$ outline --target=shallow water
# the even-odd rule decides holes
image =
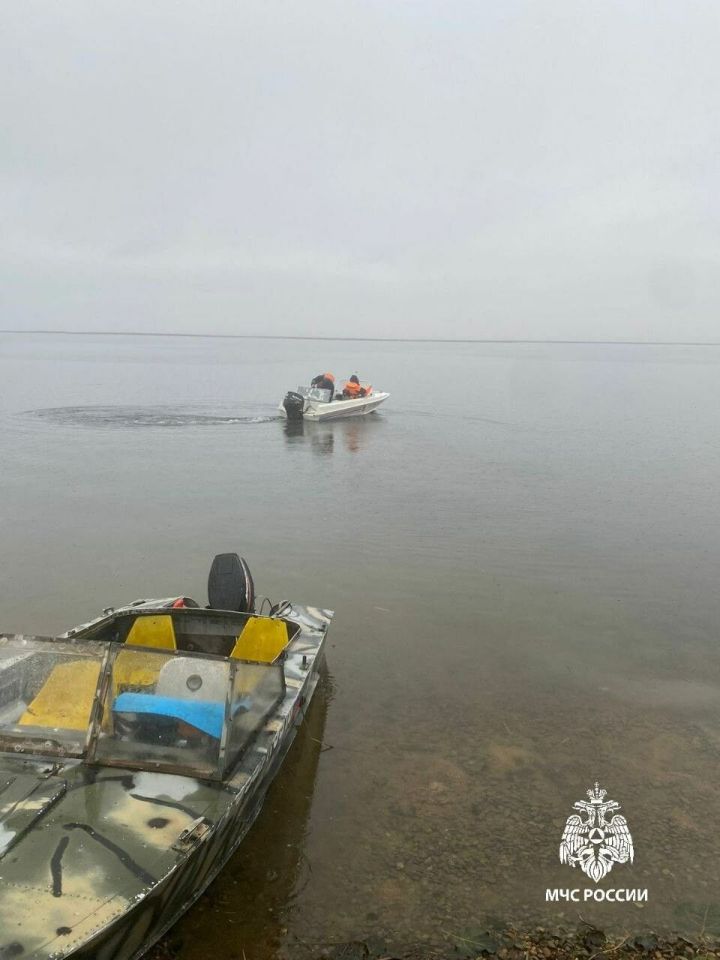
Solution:
[[[0,340],[0,529],[4,556],[0,629],[52,633],[131,598],[184,592],[202,601],[211,555],[234,548],[249,559],[260,593],[336,609],[328,652],[329,678],[253,832],[219,880],[175,930],[184,958],[270,957],[318,943],[367,937],[399,943],[430,939],[462,944],[494,920],[523,926],[589,919],[620,931],[648,927],[720,933],[718,817],[720,812],[720,663],[718,652],[720,549],[720,348],[707,347],[359,343],[1,335]],[[545,903],[546,887],[596,887],[557,858],[564,822],[596,779],[621,804],[636,844],[634,864],[618,864],[599,887],[648,888],[647,905]],[[361,421],[292,425],[276,418],[280,396],[322,369],[365,376],[393,395],[380,414]]]

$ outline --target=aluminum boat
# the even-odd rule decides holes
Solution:
[[[285,602],[256,613],[253,582],[246,563],[233,553],[215,557],[208,584],[210,607],[203,609],[188,597],[140,600],[102,615],[55,638],[0,633],[0,958],[137,960],[201,894],[237,848],[259,812],[268,787],[283,761],[317,686],[332,611]]]

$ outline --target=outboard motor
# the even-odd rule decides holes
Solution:
[[[286,412],[287,420],[301,420],[303,415],[305,400],[303,396],[297,392],[289,391],[286,395],[283,401],[283,406]]]
[[[253,612],[255,600],[254,583],[246,561],[234,553],[215,555],[210,571],[208,581],[208,598],[210,608],[215,609],[248,613]]]

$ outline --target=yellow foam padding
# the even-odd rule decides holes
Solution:
[[[59,664],[54,667],[48,678],[19,721],[20,725],[28,725],[77,730],[87,730],[101,666],[97,661],[75,661],[69,663]]]
[[[176,650],[177,646],[172,619],[170,615],[137,617],[125,641],[127,645],[149,647],[159,649]]]
[[[140,651],[133,651],[122,649],[116,657],[112,672],[113,686],[113,697],[124,691],[154,686],[157,681],[161,667],[165,663],[165,658],[144,654]]]
[[[288,643],[288,636],[287,625],[281,620],[257,617],[251,617],[238,637],[230,656],[234,658],[266,663],[272,663]]]
[[[116,658],[113,668],[113,677],[112,694],[113,698],[126,690],[138,690],[153,686],[157,681],[164,659],[136,651],[122,649]],[[172,618],[169,614],[152,617],[137,617],[126,639],[125,646],[137,646],[174,652],[177,648]]]

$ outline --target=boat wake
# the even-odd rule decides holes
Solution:
[[[239,415],[214,411],[166,406],[143,407],[121,406],[67,406],[26,411],[23,416],[61,425],[76,425],[94,427],[190,427],[261,424],[281,419],[276,415],[252,414]],[[233,404],[233,410],[237,410],[238,404]]]

